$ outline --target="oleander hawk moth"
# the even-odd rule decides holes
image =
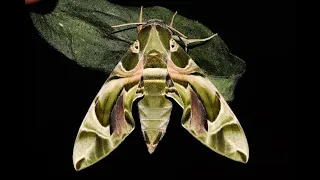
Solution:
[[[239,122],[225,100],[217,89],[182,47],[176,42],[181,41],[185,45],[195,42],[207,41],[215,35],[205,39],[188,39],[181,33],[172,27],[174,15],[169,26],[165,24],[160,20],[154,19],[142,23],[142,8],[139,22],[120,25],[115,27],[136,24],[138,28],[138,38],[130,47],[127,52],[116,66],[94,99],[80,127],[74,144],[73,159],[75,170],[81,170],[97,162],[113,151],[135,128],[135,124],[132,112],[133,101],[137,101],[141,128],[149,153],[153,152],[164,135],[168,125],[173,105],[171,101],[176,101],[183,110],[181,122],[184,128],[202,143],[214,151],[233,160],[245,163],[248,161],[249,151],[245,134]]]

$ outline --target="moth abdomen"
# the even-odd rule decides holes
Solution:
[[[172,105],[171,101],[167,99],[164,95],[154,96],[156,95],[146,95],[143,99],[138,102],[139,115],[140,119],[141,129],[147,145],[148,149],[148,150],[151,154],[155,149],[159,142],[161,140],[165,133],[168,125],[169,124],[170,116],[172,109]]]

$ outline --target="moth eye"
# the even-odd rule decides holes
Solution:
[[[172,38],[170,41],[170,51],[172,52],[177,51],[178,47],[176,43]]]
[[[139,53],[139,42],[137,39],[137,42],[136,40],[132,46],[132,51],[135,53]]]

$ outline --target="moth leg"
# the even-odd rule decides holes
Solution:
[[[215,34],[211,36],[206,38],[200,39],[188,39],[181,37],[182,40],[187,44],[195,43],[199,42],[203,42],[208,41],[217,35],[218,34]]]
[[[143,10],[143,6],[141,6],[140,10],[139,23],[143,24],[142,23],[142,21],[143,17],[142,19]],[[142,29],[142,25],[138,25],[140,26],[137,26],[138,32]]]
[[[173,23],[176,13],[177,15],[177,10],[172,17],[171,21],[169,26],[172,27],[173,27]]]

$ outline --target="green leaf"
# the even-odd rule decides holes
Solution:
[[[102,0],[60,0],[52,13],[43,15],[32,13],[31,15],[34,25],[40,33],[51,45],[71,59],[75,61],[82,66],[110,73],[134,40],[138,37],[136,28],[128,28],[130,29],[119,28],[115,29],[110,26],[126,23],[137,22],[139,18],[140,8],[136,7],[126,7],[118,5]],[[231,54],[223,41],[219,36],[216,36],[208,42],[192,47],[188,47],[188,53],[193,59],[205,72],[227,101],[232,100],[234,88],[239,78],[245,70],[245,63],[239,58]],[[178,14],[175,18],[174,23],[174,28],[178,30],[190,38],[205,38],[214,34],[206,27],[197,21],[188,19]],[[148,7],[143,9],[143,17],[144,21],[151,19],[159,19],[169,24],[171,17],[175,13],[165,8],[156,6],[157,7]]]

